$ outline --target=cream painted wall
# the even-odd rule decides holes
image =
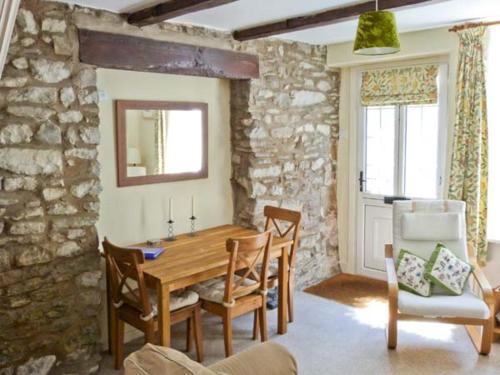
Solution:
[[[352,53],[353,42],[332,45],[328,45],[327,63],[332,67],[341,69],[341,88],[339,120],[340,120],[337,181],[338,197],[339,254],[341,267],[344,272],[355,273],[356,241],[356,217],[351,213],[355,212],[357,189],[357,150],[356,131],[358,123],[356,109],[350,104],[355,100],[351,97],[352,73],[354,69],[377,65],[396,64],[407,61],[435,59],[448,62],[448,107],[447,115],[448,131],[447,137],[448,145],[448,152],[446,163],[446,171],[451,157],[451,143],[453,139],[453,126],[455,114],[455,94],[456,72],[458,60],[458,41],[455,35],[444,28],[401,34],[402,51],[396,55],[378,56],[360,56]],[[445,192],[447,183],[445,180]]]
[[[105,234],[112,241],[122,246],[152,238],[165,237],[167,233],[166,221],[168,212],[168,199],[172,196],[174,203],[175,232],[180,233],[189,231],[190,201],[191,194],[196,197],[196,215],[199,219],[196,226],[200,229],[232,222],[233,209],[232,204],[232,192],[230,182],[231,164],[230,151],[229,98],[229,81],[217,79],[99,69],[97,86],[107,95],[107,99],[100,102],[101,132],[102,139],[99,148],[99,159],[102,171],[101,176],[102,188],[100,218],[97,226],[101,239]],[[189,101],[196,101],[209,103],[209,177],[204,179],[118,188],[116,182],[114,99]]]
[[[103,190],[100,196],[101,203],[100,216],[97,227],[100,238],[106,236],[113,242],[120,245],[128,245],[152,238],[167,237],[168,198],[172,196],[174,204],[175,233],[189,232],[190,200],[192,194],[196,197],[197,229],[231,223],[233,216],[232,191],[230,180],[231,169],[230,148],[230,119],[229,102],[230,96],[229,81],[218,79],[99,69],[97,75],[97,86],[108,97],[100,102],[101,140],[98,159],[101,165],[101,181]],[[187,101],[208,102],[209,120],[209,177],[205,179],[118,188],[116,182],[115,133],[114,102],[117,99]],[[106,312],[102,311],[101,328],[103,346],[107,346]],[[127,326],[126,335],[127,341],[139,336],[139,332]]]

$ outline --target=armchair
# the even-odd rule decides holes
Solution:
[[[397,321],[407,320],[418,321],[437,321],[445,323],[460,324],[465,326],[478,352],[485,355],[489,354],[493,338],[495,301],[492,289],[481,269],[475,262],[474,249],[467,247],[465,216],[465,203],[460,201],[396,201],[393,205],[393,244],[385,245],[385,256],[388,286],[389,314],[387,334],[388,348],[395,349],[397,345]],[[435,286],[431,297],[422,297],[399,289],[395,263],[401,249],[406,249],[428,260],[437,242],[443,243],[461,259],[467,261],[475,267],[462,296],[449,296]]]

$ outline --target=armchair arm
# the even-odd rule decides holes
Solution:
[[[398,284],[395,265],[393,257],[393,248],[391,244],[385,244],[385,260],[387,277],[388,287],[388,292],[389,300],[397,300],[398,293],[399,289]]]
[[[495,300],[492,288],[487,279],[484,273],[480,267],[474,262],[470,263],[475,267],[472,273],[473,277],[473,281],[475,281],[475,283],[480,289],[482,293],[484,301],[489,305],[495,305]]]
[[[474,268],[472,273],[474,282],[480,289],[483,295],[484,301],[489,305],[495,305],[495,300],[492,288],[482,270],[475,260],[476,258],[476,253],[473,247],[469,243],[468,247],[468,251],[469,257],[474,260],[469,261]]]

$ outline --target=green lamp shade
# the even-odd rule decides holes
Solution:
[[[357,32],[354,47],[354,53],[361,55],[383,55],[396,53],[400,51],[400,46],[399,35],[397,29],[395,16],[392,12],[384,11],[372,11],[361,14],[359,18]]]

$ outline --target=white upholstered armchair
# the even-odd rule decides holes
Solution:
[[[474,249],[467,249],[465,214],[465,203],[460,201],[420,201],[396,201],[393,205],[393,245],[386,245],[385,251],[389,297],[388,348],[392,349],[397,347],[397,325],[400,320],[426,320],[465,325],[470,336],[479,353],[486,355],[490,353],[494,323],[494,299],[491,287],[479,267],[475,263]],[[474,270],[462,295],[458,296],[446,295],[435,289],[430,297],[422,297],[399,289],[395,263],[401,249],[406,249],[423,258],[429,259],[437,242],[443,243],[461,259],[468,262],[474,266]]]

